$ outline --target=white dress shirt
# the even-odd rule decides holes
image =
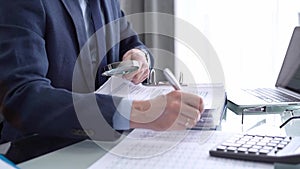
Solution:
[[[117,107],[117,113],[116,111],[113,117],[113,128],[117,130],[126,130],[130,128],[130,115],[132,104],[132,100],[129,100],[125,98],[123,98]],[[89,7],[88,0],[79,0],[80,5],[82,12],[83,17],[85,24],[87,38],[91,37],[95,31],[94,32],[94,27],[90,8]],[[97,47],[94,45],[98,44],[94,41],[96,39],[92,38],[88,40],[90,53],[92,58],[91,58],[93,65],[96,65],[97,61]],[[102,18],[104,21],[104,16],[102,11],[100,11],[101,13]],[[92,70],[96,70],[98,69],[94,69]]]

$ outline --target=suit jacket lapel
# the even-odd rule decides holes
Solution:
[[[105,13],[102,14],[101,12],[102,4],[99,0],[90,0],[90,7],[94,24],[95,30],[96,31],[94,35],[95,39],[96,37],[97,45],[97,52],[99,60],[98,64],[100,69],[98,70],[97,77],[98,77],[97,82],[101,84],[102,84],[106,81],[106,77],[102,76],[101,74],[103,73],[103,69],[107,64],[107,55],[106,57],[107,51],[106,44],[107,44],[105,32],[108,27],[106,26],[105,25]],[[110,40],[111,39],[107,39],[109,43]],[[103,19],[102,17],[103,15]]]
[[[92,63],[90,55],[90,51],[88,49],[87,44],[86,46],[87,38],[86,31],[82,14],[79,2],[78,0],[61,0],[73,21],[73,23],[75,27],[80,51],[79,57],[77,59],[76,64],[74,70],[73,80],[76,79],[76,80],[73,84],[73,88],[77,91],[87,92],[91,92],[95,90],[95,75],[93,75],[92,67]],[[81,83],[85,82],[85,84]]]
[[[69,14],[72,19],[76,30],[78,42],[79,43],[79,47],[82,48],[84,44],[85,44],[87,40],[85,27],[83,18],[80,6],[78,0],[61,0]]]

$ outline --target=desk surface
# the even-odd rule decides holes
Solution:
[[[103,156],[106,152],[102,149],[96,144],[91,141],[87,140],[83,141],[75,144],[53,152],[45,155],[20,164],[18,166],[22,169],[42,169],[40,168],[47,169],[85,169],[87,168],[96,161]]]
[[[76,169],[83,169],[88,167],[91,165],[104,155],[106,152],[96,144],[89,140],[85,140],[78,143],[72,145],[47,154],[33,159],[22,163],[18,164],[19,167],[23,169],[48,168],[54,168],[58,169],[61,168],[65,169],[69,168]],[[232,112],[228,110],[226,114],[226,118],[222,122],[221,132],[220,130],[215,133],[221,134],[224,138],[224,134],[230,136],[235,133],[245,132],[249,130],[260,133],[264,133],[267,130],[270,135],[270,131],[274,132],[274,134],[285,134],[285,129],[278,129],[281,122],[280,115],[249,115],[244,117],[244,123],[245,124],[241,125],[241,116],[237,115]],[[203,153],[207,154],[207,158],[214,158],[209,156],[207,151],[211,148],[206,146],[206,150],[203,151]],[[264,168],[272,168],[275,167],[271,164],[263,164]],[[232,165],[237,165],[241,164],[239,160],[235,160],[236,162]],[[266,127],[271,129],[266,130]]]

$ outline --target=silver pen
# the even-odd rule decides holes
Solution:
[[[175,90],[181,90],[181,87],[179,83],[171,71],[167,68],[166,67],[163,71],[164,74],[166,78],[170,84],[171,85],[173,86]]]

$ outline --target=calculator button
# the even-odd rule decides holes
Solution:
[[[277,147],[277,149],[282,149],[287,145],[282,144],[279,144]]]
[[[258,149],[252,148],[251,147],[248,151],[248,153],[252,154],[256,154],[258,151]]]
[[[268,150],[272,150],[274,148],[269,146],[264,146],[263,149]]]
[[[270,151],[265,149],[261,149],[260,151],[259,149],[259,154],[263,155],[267,155]]]
[[[280,144],[286,145],[290,142],[285,141],[281,141],[283,142],[280,142]]]
[[[225,146],[219,146],[215,149],[218,151],[222,151],[226,150],[227,147]]]
[[[277,144],[273,143],[268,143],[267,146],[275,147]]]
[[[234,147],[227,147],[227,151],[229,152],[233,152],[238,148]]]
[[[257,141],[256,142],[261,140],[263,138],[261,137],[256,137],[252,138],[253,141]]]
[[[266,142],[259,142],[255,145],[262,146],[268,145],[267,144]]]
[[[277,144],[281,142],[277,140],[273,140],[269,143],[272,143]]]
[[[249,141],[245,144],[254,145],[257,143],[253,141]]]
[[[267,139],[263,139],[259,142],[262,143],[269,143],[271,141]]]
[[[238,141],[235,143],[240,144],[241,144],[241,145],[246,143],[246,141]]]
[[[241,147],[237,149],[238,153],[243,153],[247,152],[248,148]]]
[[[259,149],[263,148],[262,147],[262,146],[255,145],[253,146],[252,147],[252,148]]]
[[[247,148],[251,148],[253,146],[249,144],[245,144],[243,145],[242,146],[242,147]]]
[[[279,141],[285,140],[284,139],[284,137],[275,137],[274,140]]]

